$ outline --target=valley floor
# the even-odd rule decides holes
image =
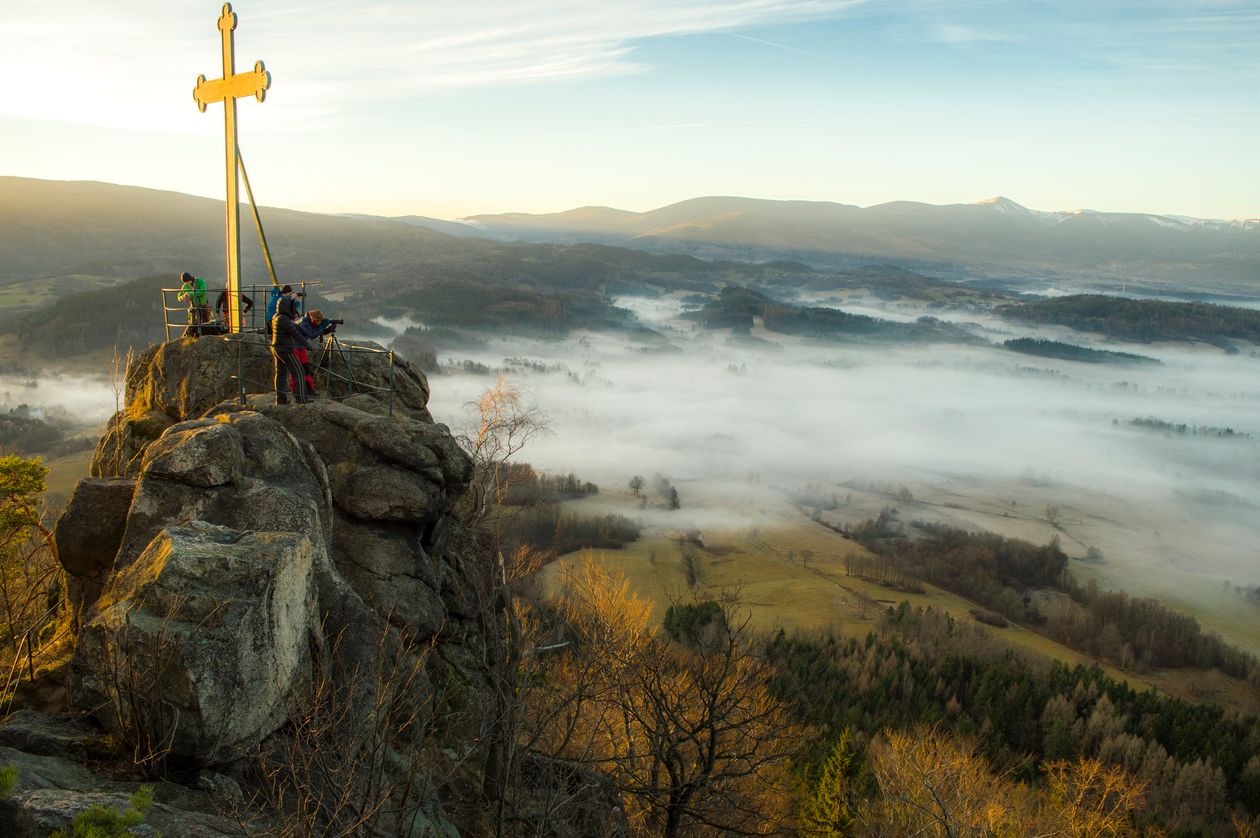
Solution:
[[[976,604],[926,583],[921,594],[896,590],[846,573],[845,558],[870,555],[865,548],[812,519],[782,493],[771,489],[751,492],[747,486],[690,482],[680,485],[685,508],[673,511],[641,506],[629,493],[607,492],[564,504],[567,511],[587,515],[622,514],[644,522],[643,536],[620,550],[583,551],[564,555],[543,570],[542,579],[547,590],[563,584],[565,574],[586,556],[615,568],[629,579],[635,592],[653,604],[655,620],[661,621],[671,603],[734,597],[747,612],[752,626],[763,632],[832,630],[859,638],[876,628],[883,609],[905,601],[916,607],[931,607],[976,625],[999,642],[1074,665],[1098,662],[1021,625],[997,628],[977,623],[971,613]],[[969,501],[963,494],[942,492],[906,503],[873,491],[852,490],[846,514],[868,517],[885,506],[897,505],[905,519],[930,519],[960,525],[970,524],[1043,543],[1056,528],[1034,518],[1027,506],[1022,514],[1018,500],[1009,519],[997,500]],[[1151,671],[1139,674],[1100,664],[1105,673],[1138,689],[1154,688],[1172,695],[1260,712],[1260,703],[1246,685],[1215,671],[1187,670]],[[696,584],[689,587],[685,552],[694,557]],[[1070,545],[1072,522],[1063,521],[1059,537]],[[1073,561],[1072,571],[1080,574],[1083,564]],[[845,516],[833,513],[829,518],[835,523]]]

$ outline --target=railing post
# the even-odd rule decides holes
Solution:
[[[394,353],[390,349],[388,359],[389,396],[388,401],[388,414],[392,419],[394,410],[394,397],[395,387],[394,364]]]
[[[246,399],[245,386],[243,372],[243,357],[244,333],[242,332],[235,337],[238,344],[238,374],[237,372],[239,402],[240,406],[244,407],[246,403]]]

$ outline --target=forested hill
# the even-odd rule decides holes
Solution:
[[[1106,295],[1075,295],[1048,300],[1000,306],[995,310],[1002,316],[1022,321],[1066,326],[1083,331],[1100,333],[1114,338],[1146,343],[1160,341],[1200,341],[1227,347],[1232,339],[1260,344],[1260,311],[1196,302],[1170,302],[1155,300],[1142,300]]]
[[[509,244],[450,236],[402,222],[316,214],[262,206],[260,210],[280,282],[323,281],[325,291],[353,291],[380,283],[467,278],[496,285],[560,288],[580,287],[610,293],[655,282],[670,288],[717,287],[736,274],[748,281],[811,271],[806,266],[764,266],[709,262],[687,256],[659,255],[623,248],[594,245]],[[223,201],[169,192],[93,182],[57,182],[0,176],[0,285],[59,277],[106,277],[114,281],[189,270],[214,285],[223,282]],[[242,270],[245,283],[269,283],[248,207],[242,208]]]
[[[767,331],[788,335],[839,340],[926,341],[975,342],[976,338],[958,326],[926,316],[913,323],[905,323],[848,313],[832,307],[799,306],[772,299],[764,293],[745,287],[727,286],[700,309],[688,315],[710,329],[729,328],[736,334],[747,334],[759,318]]]

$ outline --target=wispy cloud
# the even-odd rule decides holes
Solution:
[[[789,45],[760,38],[755,37],[737,32],[725,32],[728,36],[772,47],[777,49],[817,58],[823,58],[826,57],[817,52],[802,49]]]
[[[340,0],[314,4],[282,0],[257,8],[238,2],[237,63],[240,69],[262,56],[276,77],[273,97],[283,97],[289,110],[310,116],[365,102],[387,100],[468,88],[644,73],[646,65],[634,58],[635,42],[654,37],[730,31],[766,23],[795,21],[833,15],[867,0],[632,0],[616,3],[585,0],[503,0],[475,3],[440,0],[418,3],[391,0],[369,4]],[[186,6],[150,0],[103,4],[90,0],[49,0],[6,10],[6,48],[0,55],[0,75],[34,80],[0,100],[0,113],[22,117],[120,126],[190,128],[194,117],[175,110],[190,97],[196,73],[218,77],[218,35],[214,18],[202,8],[194,14]]]
[[[1029,61],[1050,59],[1064,66],[1089,67],[1092,72],[1101,64],[1135,72],[1208,73],[1260,71],[1260,53],[1254,48],[1260,37],[1260,12],[1253,2],[1241,0],[1117,0],[1102,4],[1086,0],[1073,0],[1052,4],[1029,4],[982,0],[955,3],[950,0],[900,0],[893,13],[884,5],[881,11],[902,17],[902,30],[915,38],[967,48],[989,44],[1011,43],[1036,51],[1028,55]]]

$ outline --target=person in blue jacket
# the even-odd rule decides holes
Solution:
[[[296,297],[305,296],[300,292],[295,292],[290,284],[286,284],[282,286],[273,286],[268,296],[266,308],[266,330],[268,335],[271,335],[272,322],[276,314],[279,302],[283,298],[287,298],[296,300]]]

